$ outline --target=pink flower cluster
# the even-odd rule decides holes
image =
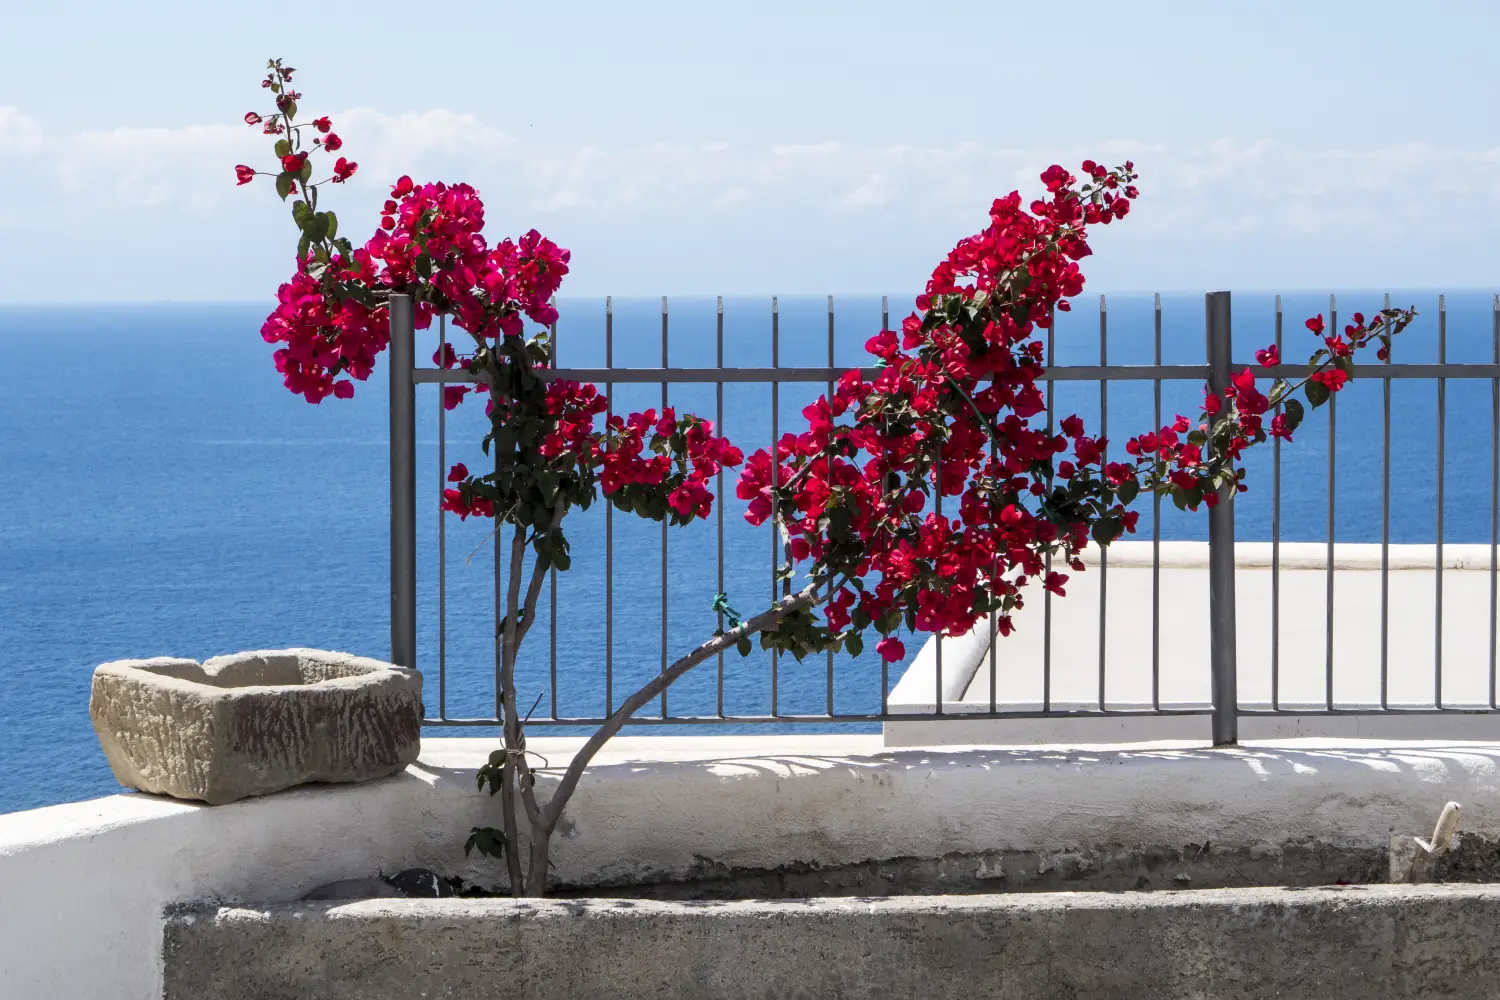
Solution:
[[[808,429],[778,441],[774,458],[764,449],[750,456],[736,492],[750,504],[746,517],[757,525],[776,513],[790,533],[793,560],[814,559],[814,569],[841,581],[824,613],[832,632],[873,623],[888,637],[876,647],[887,660],[904,656],[904,647],[889,634],[904,622],[920,631],[959,635],[987,612],[988,594],[1002,599],[1006,610],[1020,606],[1020,589],[1033,578],[1060,592],[1067,577],[1046,571],[1044,554],[1059,545],[1067,562],[1087,543],[1088,519],[1043,516],[1023,502],[1048,490],[1034,471],[1072,443],[1077,464],[1064,463],[1064,476],[1097,465],[1104,442],[1086,436],[1076,418],[1065,422],[1063,436],[1029,424],[1046,406],[1035,380],[1043,373],[1041,342],[1034,337],[1084,284],[1077,261],[1089,253],[1085,227],[1123,217],[1136,194],[1132,164],[1110,172],[1088,162],[1089,186],[1080,193],[1076,178],[1058,166],[1042,175],[1051,197],[1031,203],[1028,213],[1018,192],[993,202],[987,229],[960,242],[935,270],[900,332],[883,330],[865,345],[885,366],[871,382],[852,371],[841,379],[832,398],[821,398],[804,410]],[[929,509],[933,495],[957,498],[956,511]],[[1120,507],[1113,511],[1129,529],[1134,519]],[[1009,631],[1009,615],[1000,615],[1000,628]]]
[[[287,344],[273,354],[276,370],[282,374],[286,388],[315,404],[331,395],[343,399],[353,397],[355,387],[350,380],[337,378],[341,373],[362,381],[372,373],[377,355],[389,345],[388,323],[384,308],[370,308],[354,300],[329,294],[327,281],[309,274],[309,260],[302,260],[293,279],[278,288],[278,306],[262,325],[261,334],[265,342]],[[329,266],[345,281],[369,280],[372,265],[367,253],[357,250],[354,262],[346,268],[336,256]]]
[[[344,293],[341,286],[356,285],[372,290],[418,292],[414,316],[417,328],[427,329],[437,312],[452,312],[456,325],[481,337],[520,336],[524,317],[548,325],[557,318],[550,300],[568,270],[569,253],[532,230],[516,242],[508,239],[489,249],[481,232],[484,222],[483,202],[469,185],[414,184],[405,176],[393,187],[380,228],[346,267],[337,253],[319,278],[310,273],[317,262],[311,257],[300,260],[296,275],[278,290],[278,306],[261,328],[266,341],[290,345],[275,356],[288,388],[315,403],[332,394],[344,399],[354,394],[352,382],[334,382],[341,373],[363,382],[371,374],[375,356],[388,345],[388,319],[383,305],[370,306]],[[448,386],[443,399],[451,410],[468,390],[465,386]]]
[[[369,254],[384,265],[377,283],[395,292],[420,287],[433,293],[418,300],[418,327],[426,329],[436,311],[450,313],[459,327],[481,337],[519,336],[524,332],[523,317],[548,326],[558,317],[550,301],[568,270],[570,254],[532,229],[517,241],[506,239],[491,249],[483,236],[484,206],[476,191],[469,184],[417,184],[404,175],[394,186],[383,208],[379,229],[366,245]]]
[[[1162,476],[1181,493],[1186,508],[1195,510],[1200,502],[1212,508],[1218,501],[1214,478],[1227,470],[1224,465],[1205,460],[1205,446],[1211,432],[1227,426],[1220,452],[1238,492],[1246,491],[1243,468],[1234,467],[1246,449],[1271,437],[1289,441],[1304,412],[1301,402],[1292,398],[1292,384],[1276,378],[1269,397],[1258,389],[1254,370],[1247,368],[1233,376],[1222,397],[1205,387],[1203,409],[1197,424],[1178,414],[1173,424],[1128,440],[1125,450],[1136,460],[1134,466],[1124,466],[1127,478]],[[1356,313],[1342,335],[1326,335],[1322,314],[1306,321],[1306,327],[1324,343],[1309,360],[1311,371],[1303,383],[1308,399],[1315,407],[1349,384],[1355,354],[1373,342],[1380,342],[1376,357],[1389,358],[1389,340],[1414,319],[1412,310],[1385,310],[1367,322],[1363,314]],[[1280,349],[1274,344],[1255,352],[1258,365],[1273,369],[1283,364]],[[1265,417],[1280,402],[1286,408],[1273,414],[1267,425]]]
[[[624,417],[615,414],[607,423],[608,432],[594,443],[594,459],[599,464],[601,489],[607,497],[633,486],[666,489],[666,505],[683,520],[709,516],[714,497],[705,484],[724,467],[736,467],[743,462],[743,453],[725,438],[715,435],[712,422],[693,415],[678,416],[670,406],[659,417],[654,409]]]

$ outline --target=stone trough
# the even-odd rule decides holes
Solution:
[[[417,760],[420,749],[422,675],[383,662],[342,653],[305,649],[237,653],[203,661],[168,658],[114,661],[96,668],[89,711],[108,763],[120,783],[143,791],[217,804],[274,792],[307,782],[353,782],[388,776]]]

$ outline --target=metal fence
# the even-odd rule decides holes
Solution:
[[[1497,558],[1500,554],[1500,296],[1495,296],[1491,319],[1491,360],[1487,363],[1452,363],[1447,360],[1447,309],[1440,296],[1437,318],[1437,362],[1359,364],[1355,377],[1383,385],[1380,593],[1380,707],[1341,708],[1334,700],[1335,497],[1337,396],[1326,405],[1328,423],[1325,663],[1328,696],[1320,715],[1490,713],[1500,710],[1496,700]],[[1209,511],[1208,564],[1211,708],[1164,708],[1160,699],[1161,563],[1160,497],[1152,499],[1152,703],[1149,709],[1114,709],[1105,704],[1109,555],[1099,554],[1098,705],[1085,708],[1055,706],[1051,697],[1053,661],[1052,594],[1042,594],[1045,625],[1042,702],[1039,710],[1009,710],[995,698],[995,644],[989,644],[989,704],[957,712],[943,705],[943,642],[936,643],[936,695],[930,713],[890,712],[890,667],[881,661],[879,711],[835,712],[833,654],[828,655],[825,712],[790,714],[777,710],[777,664],[772,653],[769,713],[739,714],[725,712],[723,655],[719,657],[717,710],[711,714],[672,715],[663,696],[660,711],[638,721],[656,723],[859,723],[947,719],[1071,718],[1186,715],[1210,716],[1214,743],[1235,743],[1240,717],[1259,714],[1308,714],[1307,708],[1287,709],[1277,698],[1283,659],[1280,654],[1282,478],[1281,441],[1271,441],[1271,704],[1267,710],[1242,707],[1237,697],[1235,514],[1232,496]],[[1388,651],[1392,609],[1390,599],[1392,381],[1403,379],[1435,380],[1437,388],[1435,491],[1436,505],[1434,696],[1432,706],[1394,707],[1387,702]],[[1458,379],[1490,382],[1489,527],[1488,705],[1445,706],[1443,695],[1443,552],[1447,381]],[[411,301],[394,295],[391,305],[390,389],[391,589],[392,662],[432,670],[417,661],[417,551],[416,386],[479,381],[465,371],[416,367]],[[771,395],[771,441],[778,439],[778,396],[782,384],[832,385],[849,367],[834,365],[834,307],[829,297],[826,367],[781,367],[779,311],[773,298],[770,316],[771,367],[724,367],[724,303],[717,310],[716,367],[668,367],[668,303],[662,299],[660,368],[615,368],[613,310],[605,306],[605,368],[552,369],[543,377],[600,383],[611,396],[616,385],[659,385],[665,407],[670,384],[693,383],[715,385],[718,423],[722,425],[726,384],[768,385]],[[1048,428],[1052,422],[1054,383],[1097,382],[1102,435],[1108,435],[1108,395],[1111,384],[1148,383],[1153,387],[1155,426],[1162,424],[1162,385],[1177,380],[1206,384],[1220,393],[1247,363],[1231,359],[1231,293],[1213,291],[1205,296],[1205,364],[1163,364],[1161,298],[1154,298],[1154,363],[1134,366],[1108,363],[1108,310],[1101,296],[1098,329],[1099,365],[1053,365],[1055,331],[1046,333]],[[528,722],[535,727],[597,725],[618,703],[614,682],[614,576],[613,509],[606,504],[605,637],[598,654],[606,674],[603,713],[558,714],[557,614],[551,614],[550,658],[551,711]],[[438,640],[438,713],[423,722],[430,726],[496,726],[502,707],[490,718],[452,718],[447,709],[447,637],[440,624]],[[661,536],[662,603],[661,666],[669,664],[666,585],[668,532],[664,523]],[[717,488],[717,575],[721,592],[725,578],[723,473]],[[445,615],[446,551],[439,527],[439,618]],[[1302,366],[1284,365],[1272,370],[1256,366],[1257,375],[1296,379],[1306,373]],[[439,471],[446,470],[444,410],[438,407]],[[496,546],[495,623],[501,622],[501,568]],[[1276,297],[1275,343],[1282,346],[1283,318],[1280,296]],[[772,595],[778,548],[773,536],[769,555]],[[1337,302],[1329,298],[1330,328],[1338,328]],[[557,608],[556,570],[551,574],[550,599]],[[888,304],[882,299],[882,327],[889,328]]]

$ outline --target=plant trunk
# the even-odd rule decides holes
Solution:
[[[519,843],[519,832],[515,804],[516,788],[517,784],[514,757],[508,753],[502,772],[502,815],[505,840],[504,851],[506,859],[511,895],[518,898],[524,894],[524,885],[521,862],[517,849]],[[507,731],[506,748],[511,749]]]
[[[526,882],[525,896],[539,898],[544,896],[547,888],[550,863],[550,840],[553,830],[538,823],[532,823],[531,828],[530,861]]]

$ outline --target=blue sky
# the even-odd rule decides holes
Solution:
[[[1036,191],[1035,174],[1052,160],[1135,159],[1144,194],[1129,220],[1100,234],[1088,269],[1091,291],[1499,285],[1500,62],[1491,52],[1500,22],[1494,3],[1045,3],[473,4],[326,3],[291,7],[189,3],[102,4],[56,1],[6,13],[7,35],[36,42],[11,48],[0,68],[0,224],[0,301],[265,298],[289,269],[293,231],[268,186],[233,187],[232,165],[270,160],[260,136],[237,122],[265,96],[256,83],[268,54],[297,66],[306,109],[332,115],[362,173],[337,199],[345,232],[369,230],[385,185],[399,175],[472,182],[484,193],[494,234],[540,228],[576,253],[567,291],[577,294],[878,292],[915,289],[947,246],[983,225],[989,200],[1014,188]]]

